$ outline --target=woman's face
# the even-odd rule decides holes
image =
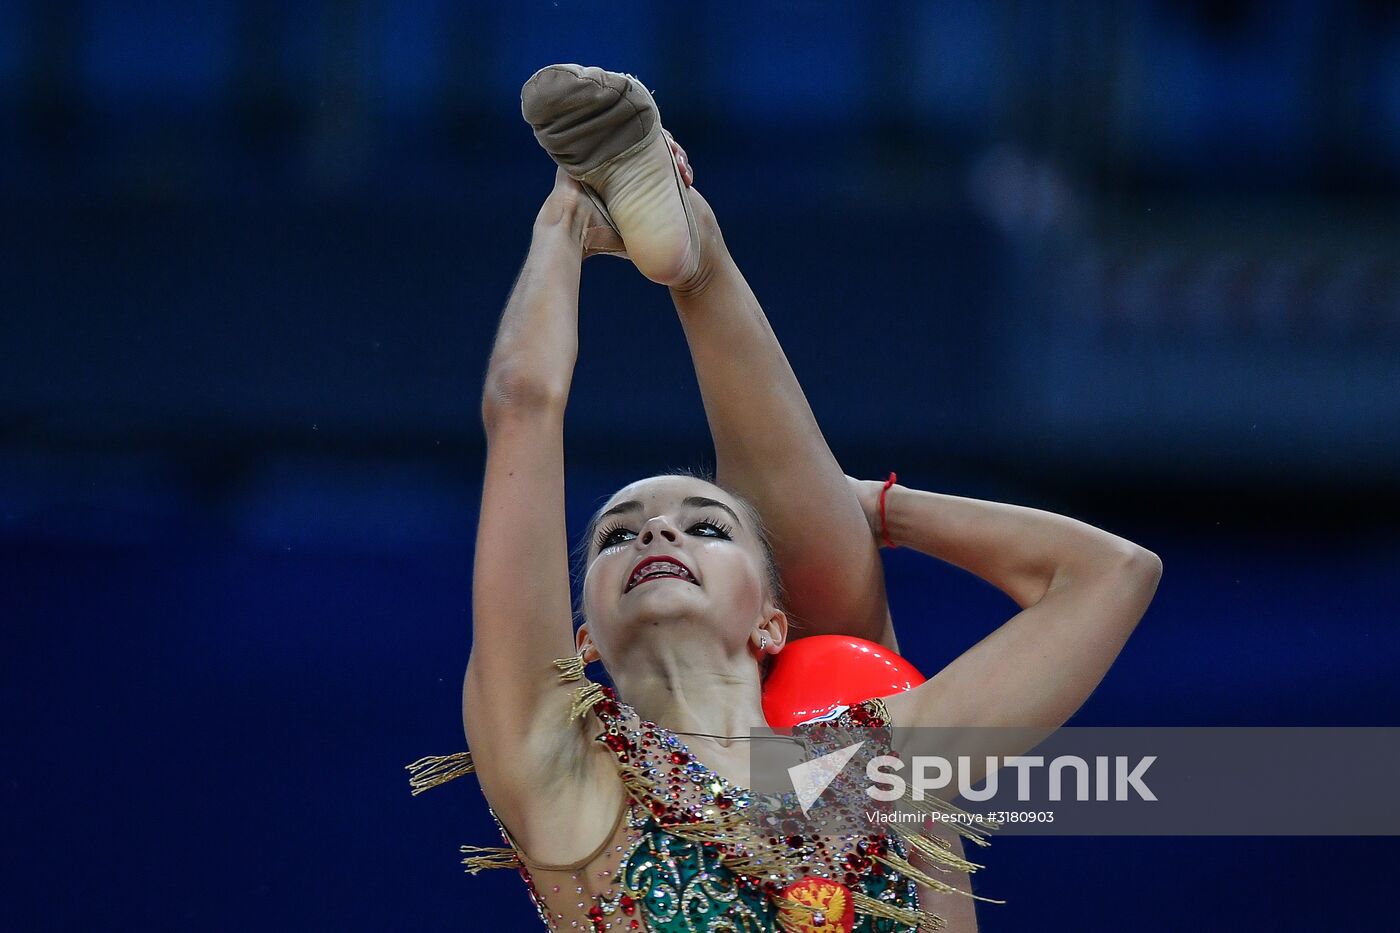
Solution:
[[[718,639],[722,650],[738,652],[776,611],[769,590],[764,549],[746,509],[723,490],[703,480],[681,476],[658,476],[636,482],[614,494],[600,513],[589,549],[582,596],[588,635],[604,660],[621,656],[633,640],[651,635],[657,626],[670,630],[665,635],[684,641]]]

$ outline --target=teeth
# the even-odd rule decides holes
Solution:
[[[671,561],[655,561],[646,565],[633,575],[629,583],[629,588],[642,580],[657,575],[668,574],[680,576],[689,579],[693,579],[691,575],[683,566]]]

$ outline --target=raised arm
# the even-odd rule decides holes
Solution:
[[[886,495],[886,525],[896,545],[907,546],[963,568],[997,586],[1023,609],[919,688],[885,701],[899,725],[944,726],[1025,726],[1057,729],[1079,708],[1102,679],[1153,598],[1162,572],[1161,560],[1149,550],[1084,522],[1038,509],[909,489],[895,484]],[[856,481],[857,495],[873,524],[878,522],[874,508],[882,483]]]
[[[577,352],[577,299],[585,232],[576,184],[560,173],[534,224],[531,247],[501,319],[484,386],[482,409],[488,445],[473,574],[473,642],[463,690],[463,720],[484,792],[518,841],[538,857],[549,861],[555,854],[548,844],[561,818],[539,803],[567,796],[553,793],[586,759],[581,735],[567,728],[569,693],[551,662],[574,654],[564,502],[563,419]]]

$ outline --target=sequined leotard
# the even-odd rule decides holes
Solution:
[[[574,707],[596,739],[611,751],[626,791],[611,833],[593,853],[569,865],[540,864],[521,851],[498,820],[506,847],[463,847],[467,869],[518,868],[544,925],[551,931],[646,931],[650,933],[769,933],[773,931],[896,933],[938,928],[940,919],[920,908],[916,882],[946,892],[954,888],[914,866],[908,859],[911,849],[944,870],[969,870],[976,867],[948,850],[946,843],[915,828],[873,832],[868,826],[837,834],[788,832],[795,827],[767,826],[757,819],[759,795],[729,782],[697,759],[674,732],[644,720],[608,688],[585,680],[571,661],[560,661],[566,679],[580,681]],[[822,720],[838,731],[888,730],[888,713],[877,699],[837,710]],[[469,755],[423,759],[410,766],[416,793],[470,770]],[[966,833],[980,843],[981,833]]]

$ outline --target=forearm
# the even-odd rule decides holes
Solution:
[[[1008,594],[1022,609],[1036,603],[1055,585],[1120,567],[1124,558],[1144,550],[1125,539],[1075,519],[1034,508],[923,491],[894,484],[886,495],[885,525],[893,542],[936,557],[981,577]]]
[[[473,646],[467,686],[484,696],[508,683],[523,692],[547,682],[551,661],[571,652],[568,564],[564,518],[563,414],[577,351],[577,296],[582,249],[566,191],[555,190],[540,211],[534,227],[530,249],[502,315],[487,374],[483,402],[487,452],[477,539],[490,545],[476,548],[473,578]],[[518,569],[524,565],[536,570],[522,579]]]
[[[577,356],[577,299],[581,269],[583,233],[577,212],[569,205],[552,198],[544,203],[534,224],[530,249],[501,318],[488,366],[483,395],[483,413],[489,429],[495,417],[506,411],[547,409],[562,414]]]

